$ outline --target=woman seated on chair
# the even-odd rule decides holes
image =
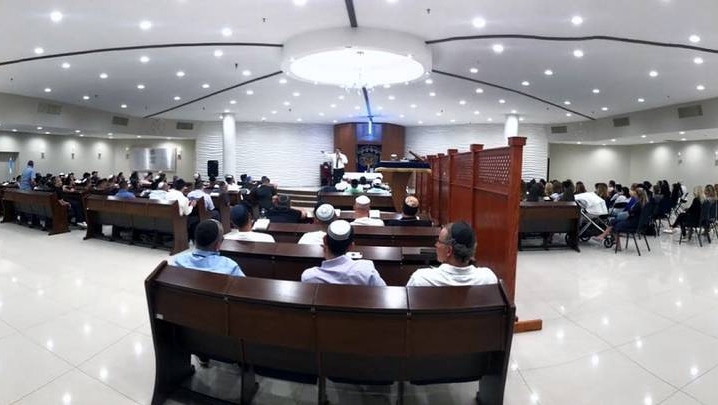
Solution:
[[[697,226],[700,220],[702,204],[705,199],[704,189],[700,185],[693,188],[693,200],[689,208],[684,212],[679,214],[674,222],[671,226],[671,228],[663,231],[667,233],[673,233],[673,228],[680,227],[682,236],[686,236],[686,226]]]
[[[648,201],[645,191],[642,187],[637,187],[634,189],[630,190],[631,197],[636,199],[637,202],[631,207],[626,216],[619,216],[611,220],[610,224],[603,233],[596,237],[597,240],[602,241],[608,235],[612,233],[616,233],[616,242],[618,245],[618,250],[620,250],[620,232],[632,232],[637,229],[642,210]]]

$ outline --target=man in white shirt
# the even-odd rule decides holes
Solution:
[[[336,184],[343,178],[345,170],[345,166],[349,163],[346,155],[342,153],[341,149],[337,147],[334,153],[322,152],[330,163],[332,168],[332,173],[333,183]]]
[[[347,221],[338,220],[331,223],[327,229],[327,233],[324,238],[323,249],[325,259],[320,266],[307,269],[301,274],[301,281],[306,283],[329,284],[344,284],[378,286],[386,286],[385,282],[376,270],[372,261],[363,259],[353,260],[345,254],[353,245],[353,230]]]
[[[351,225],[374,226],[384,226],[384,222],[378,218],[370,218],[370,205],[371,201],[370,198],[365,195],[360,195],[355,200],[354,208],[355,218]]]
[[[491,269],[483,267],[477,267],[472,264],[474,254],[476,247],[476,238],[473,230],[467,222],[462,222],[451,223],[443,227],[435,244],[437,259],[442,264],[436,268],[424,268],[414,271],[406,286],[450,286],[494,284],[498,283],[498,279]]]
[[[312,244],[321,245],[326,234],[326,229],[330,223],[334,220],[335,214],[335,210],[333,206],[329,204],[322,204],[314,210],[314,223],[322,224],[323,230],[308,232],[303,235],[298,242],[298,244]]]
[[[164,200],[166,197],[167,191],[169,190],[169,186],[168,184],[164,182],[160,182],[157,189],[155,190],[150,190],[148,198],[152,200]]]
[[[194,189],[186,195],[188,199],[193,200],[202,198],[204,201],[205,207],[207,211],[214,211],[215,207],[213,202],[211,196],[203,190],[203,183],[200,181],[195,182]]]
[[[225,236],[225,239],[230,240],[248,241],[257,242],[275,242],[273,236],[265,233],[252,231],[252,214],[245,204],[241,203],[231,208],[230,215],[230,219],[236,228],[236,229]]]
[[[192,211],[195,205],[195,201],[191,201],[183,194],[186,188],[186,184],[183,179],[179,179],[174,183],[174,187],[168,191],[165,196],[165,200],[170,201],[178,201],[180,215],[185,216],[189,215]]]

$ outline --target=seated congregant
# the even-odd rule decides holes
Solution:
[[[122,179],[119,183],[119,189],[115,195],[116,198],[127,199],[132,199],[136,198],[135,194],[130,191],[129,190],[129,186],[127,181]]]
[[[195,201],[191,201],[185,196],[186,188],[186,184],[183,179],[179,179],[174,182],[173,187],[165,195],[164,199],[168,201],[177,201],[178,203],[180,215],[185,216],[191,214],[193,209],[195,205]]]
[[[346,188],[343,192],[345,194],[349,195],[353,195],[360,194],[364,192],[364,188],[362,187],[357,179],[352,179],[350,182],[350,186]]]
[[[369,216],[370,212],[370,207],[371,201],[369,197],[363,195],[356,198],[354,206],[355,220],[350,224],[354,225],[373,226],[384,226],[384,222],[378,218],[372,218]]]
[[[329,225],[323,243],[324,260],[320,266],[307,269],[301,275],[301,282],[323,284],[346,284],[357,285],[386,286],[385,282],[376,270],[372,261],[363,259],[354,260],[345,255],[353,245],[354,233],[349,223],[343,220],[336,220]]]
[[[252,214],[250,209],[245,204],[241,203],[231,208],[230,215],[230,219],[235,228],[233,231],[226,235],[225,239],[232,240],[262,242],[275,242],[275,241],[272,235],[264,233],[252,231]]]
[[[278,195],[276,201],[276,205],[275,205],[265,213],[266,218],[273,222],[284,223],[299,223],[304,219],[306,215],[303,211],[291,208],[291,200],[289,196],[285,195]]]
[[[217,273],[239,276],[245,276],[238,264],[229,258],[219,255],[219,250],[223,240],[223,230],[220,222],[212,219],[202,221],[198,224],[195,230],[195,247],[192,251],[188,251],[181,253],[174,258],[174,265],[176,266]]]
[[[322,204],[315,209],[314,214],[314,223],[322,225],[322,230],[307,232],[303,235],[298,242],[298,244],[314,244],[321,245],[326,234],[326,229],[330,223],[334,220],[335,214],[335,210],[333,206],[329,204]]]
[[[386,220],[386,226],[432,226],[431,221],[427,220],[420,220],[418,216],[417,216],[419,208],[419,200],[414,196],[408,196],[403,200],[402,212],[402,216],[398,219]]]
[[[414,272],[408,281],[407,286],[447,286],[470,285],[496,284],[498,279],[491,269],[483,267],[477,267],[472,263],[476,247],[476,236],[470,225],[463,221],[451,223],[442,228],[435,245],[437,258],[441,265],[435,268],[422,268]]]

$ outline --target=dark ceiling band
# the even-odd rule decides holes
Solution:
[[[205,43],[184,43],[162,44],[104,48],[69,52],[31,57],[12,60],[0,62],[0,66],[16,64],[20,63],[47,59],[51,59],[63,57],[112,52],[138,50],[170,48],[197,47],[239,46],[244,47],[269,47],[282,48],[282,44],[244,42],[209,42]]]
[[[348,16],[350,22],[350,26],[353,28],[357,28],[358,24],[354,5],[353,0],[345,0]]]
[[[366,107],[367,115],[368,120],[372,123],[373,123],[373,115],[371,109],[368,91],[367,91],[366,87],[362,87],[362,92]]]
[[[506,87],[488,82],[467,77],[455,74],[432,69],[432,72],[435,73],[455,78],[466,80],[471,82],[488,86],[496,88],[517,94],[524,96],[560,109],[581,116],[590,120],[595,120],[595,118],[567,108],[563,106],[541,98],[532,95],[527,93]]]
[[[677,43],[670,43],[635,39],[629,38],[597,35],[599,36],[565,37],[512,34],[499,34],[495,35],[485,35],[463,36],[452,37],[426,41],[427,45],[457,41],[491,39],[526,39],[548,41],[561,41],[565,42],[588,41],[599,40],[628,43],[661,47],[684,49],[710,53],[718,53],[718,49],[715,49]]]
[[[249,84],[269,78],[283,73],[282,71],[278,71],[269,74],[246,81],[211,93],[206,95],[186,102],[158,112],[148,115],[147,115],[142,118],[149,118],[168,112],[178,109],[197,102],[214,96],[243,86]]]

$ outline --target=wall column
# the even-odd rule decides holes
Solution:
[[[515,137],[518,136],[519,115],[515,114],[507,114],[506,118],[504,130],[504,134],[505,138]]]
[[[236,176],[236,126],[234,114],[226,113],[222,115],[223,139],[223,156],[222,167],[219,174],[221,178],[228,174]]]

